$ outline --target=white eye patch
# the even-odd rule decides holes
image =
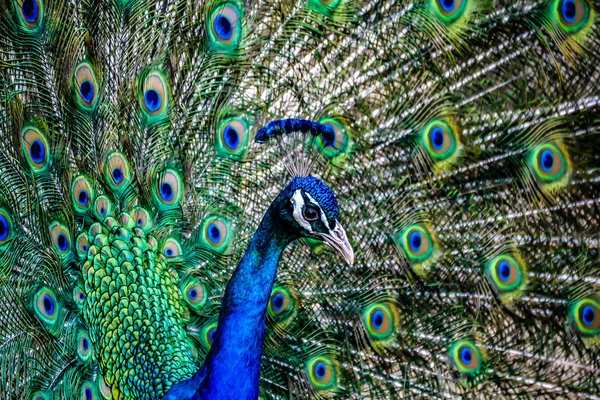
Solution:
[[[304,219],[302,215],[302,211],[304,206],[304,199],[300,189],[296,190],[291,198],[292,207],[293,211],[293,216],[298,224],[309,232],[313,232],[312,231],[311,225]]]

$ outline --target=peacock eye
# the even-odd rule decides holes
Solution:
[[[316,209],[312,207],[306,206],[305,206],[303,210],[303,216],[305,220],[310,221],[316,221],[318,218],[318,213]]]
[[[576,32],[582,29],[589,20],[589,5],[583,0],[562,0],[558,2],[557,10],[560,23],[564,30],[570,33],[572,32]]]

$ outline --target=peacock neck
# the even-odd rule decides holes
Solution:
[[[265,315],[280,258],[285,248],[293,239],[282,227],[276,217],[277,199],[267,211],[248,248],[227,286],[222,302],[216,335],[204,366],[205,377],[200,391],[203,398],[226,399],[230,398],[241,399],[254,399],[258,398],[260,368],[263,342],[265,333]]]

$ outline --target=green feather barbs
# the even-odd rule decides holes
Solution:
[[[15,8],[17,11],[22,26],[28,30],[33,31],[40,27],[43,20],[44,12],[44,8],[42,0],[15,0],[13,3]]]
[[[77,67],[74,76],[74,85],[79,103],[84,109],[90,110],[96,107],[98,95],[98,85],[96,76],[90,63],[83,61]]]
[[[236,49],[241,41],[243,29],[242,18],[243,15],[241,9],[235,3],[226,3],[216,7],[212,12],[208,22],[208,30],[210,46],[213,50],[227,52]]]
[[[26,126],[22,132],[22,147],[26,160],[34,171],[39,171],[44,169],[48,165],[49,153],[49,148],[47,140],[40,130],[33,126]]]
[[[570,305],[568,315],[568,320],[573,331],[579,335],[586,345],[593,346],[600,344],[600,303],[597,298],[592,297],[588,297],[575,302]]]
[[[315,389],[319,391],[334,391],[337,387],[337,367],[334,359],[328,356],[318,356],[310,359],[306,364],[306,370],[310,380],[310,382]]]

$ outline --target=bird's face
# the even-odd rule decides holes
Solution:
[[[306,177],[295,177],[286,190],[287,204],[283,204],[282,217],[294,226],[293,228],[300,237],[315,239],[326,243],[339,252],[348,264],[352,265],[354,261],[354,252],[348,241],[345,231],[340,222],[340,212],[336,198],[332,190],[323,181],[311,176]]]

